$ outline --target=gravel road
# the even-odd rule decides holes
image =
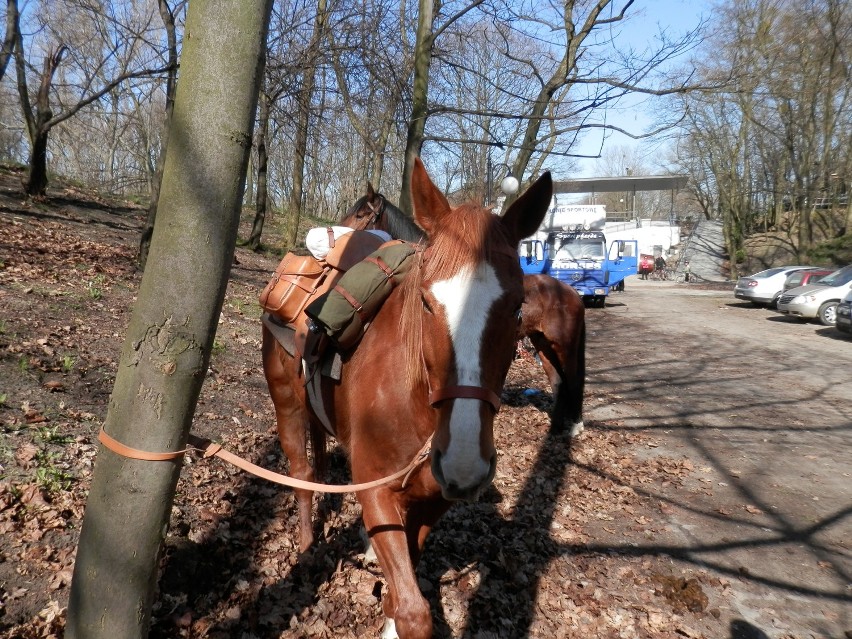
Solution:
[[[645,454],[687,457],[696,470],[683,487],[657,495],[671,532],[648,542],[674,559],[716,572],[730,588],[721,612],[729,621],[730,637],[852,637],[852,410],[852,340],[833,328],[799,322],[735,299],[731,288],[711,290],[697,286],[641,280],[629,277],[625,292],[611,296],[605,309],[587,309],[589,386],[614,390],[620,401],[587,410],[587,421],[620,419],[626,427],[654,433],[654,443]]]

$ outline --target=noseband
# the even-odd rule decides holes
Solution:
[[[499,410],[501,403],[501,399],[496,393],[489,389],[484,387],[464,385],[458,385],[454,386],[448,386],[434,391],[430,391],[429,398],[430,404],[434,407],[441,402],[448,399],[476,399],[488,403],[493,409],[496,414]]]

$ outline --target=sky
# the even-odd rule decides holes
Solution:
[[[637,51],[652,45],[661,28],[666,30],[673,39],[698,26],[702,17],[710,14],[712,0],[637,0],[634,5],[635,13],[642,13],[630,20],[626,28],[622,29],[617,42],[632,45]],[[655,128],[655,118],[646,106],[639,105],[610,111],[607,116],[608,122],[626,130],[641,133]],[[610,146],[633,147],[639,145],[650,152],[658,146],[646,141],[636,141],[619,133],[610,133],[604,142],[603,153]],[[601,147],[601,133],[589,132],[579,146],[572,149],[581,154],[591,155],[597,153]],[[576,177],[599,177],[596,167],[598,161],[593,159],[577,159],[580,172]]]

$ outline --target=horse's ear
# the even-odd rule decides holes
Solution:
[[[427,173],[421,159],[417,157],[414,164],[411,182],[411,190],[413,209],[415,221],[426,233],[431,235],[437,222],[452,211],[447,199],[433,183]]]
[[[370,201],[374,198],[375,194],[375,191],[373,186],[370,181],[367,181],[367,191],[366,196],[367,194],[368,201]]]
[[[551,204],[553,188],[551,175],[548,170],[537,179],[509,208],[502,218],[513,237],[515,243],[535,233],[541,224]]]

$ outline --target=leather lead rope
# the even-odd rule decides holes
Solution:
[[[431,435],[406,467],[389,476],[369,482],[345,485],[334,485],[311,482],[272,472],[227,451],[221,445],[206,439],[191,435],[188,439],[190,445],[186,448],[177,451],[163,452],[145,451],[127,446],[112,437],[102,428],[97,439],[112,452],[128,458],[147,461],[167,461],[177,459],[191,451],[198,451],[206,458],[215,456],[254,475],[266,480],[293,488],[329,493],[341,493],[358,492],[378,487],[392,482],[403,477],[402,487],[405,487],[410,476],[431,454]]]

